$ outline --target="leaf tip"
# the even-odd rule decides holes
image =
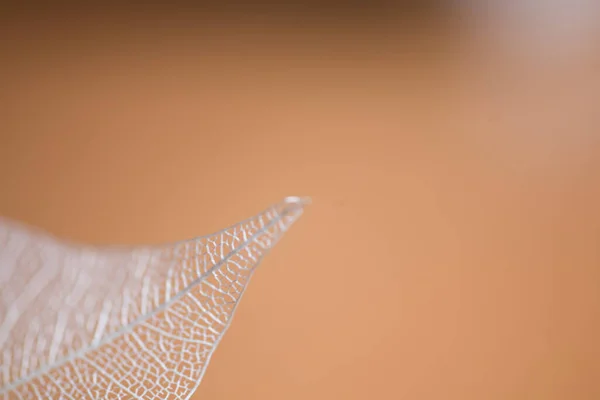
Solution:
[[[310,197],[304,196],[305,197],[297,196],[289,196],[283,199],[284,203],[288,204],[289,205],[296,205],[302,207],[309,205],[312,203],[312,199]]]

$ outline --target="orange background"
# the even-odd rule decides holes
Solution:
[[[34,15],[12,19],[2,26],[0,165],[0,214],[39,226],[61,237],[92,243],[160,243],[210,233],[249,216],[287,195],[310,195],[314,202],[259,268],[194,398],[203,399],[600,399],[600,211],[600,121],[597,70],[578,63],[561,70],[504,63],[474,50],[464,29],[412,14],[404,17],[314,16],[201,14],[192,12],[99,15],[89,14]]]

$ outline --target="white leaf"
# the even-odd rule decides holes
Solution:
[[[6,219],[0,219],[0,392],[2,399],[117,399],[130,398],[153,399],[188,399],[199,384],[215,349],[229,326],[235,310],[255,268],[266,253],[301,214],[307,201],[295,197],[288,198],[256,216],[217,233],[169,245],[126,248],[101,248],[70,244]]]

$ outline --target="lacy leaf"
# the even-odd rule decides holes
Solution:
[[[255,268],[267,252],[302,213],[306,200],[295,198],[288,198],[253,217],[214,234],[162,246],[114,247],[100,248],[68,243],[10,220],[0,218],[0,392],[2,399],[117,399],[130,398],[153,399],[188,399],[199,384],[215,349],[226,331]]]

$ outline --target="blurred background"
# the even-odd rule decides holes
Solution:
[[[210,233],[247,217],[288,195],[312,196],[313,203],[258,270],[194,398],[201,399],[549,399],[600,399],[600,210],[600,88],[599,3],[585,0],[466,1],[286,1],[275,4],[224,1],[145,6],[34,4],[3,6],[0,18],[0,214],[43,228],[64,238],[94,244],[162,243]]]

